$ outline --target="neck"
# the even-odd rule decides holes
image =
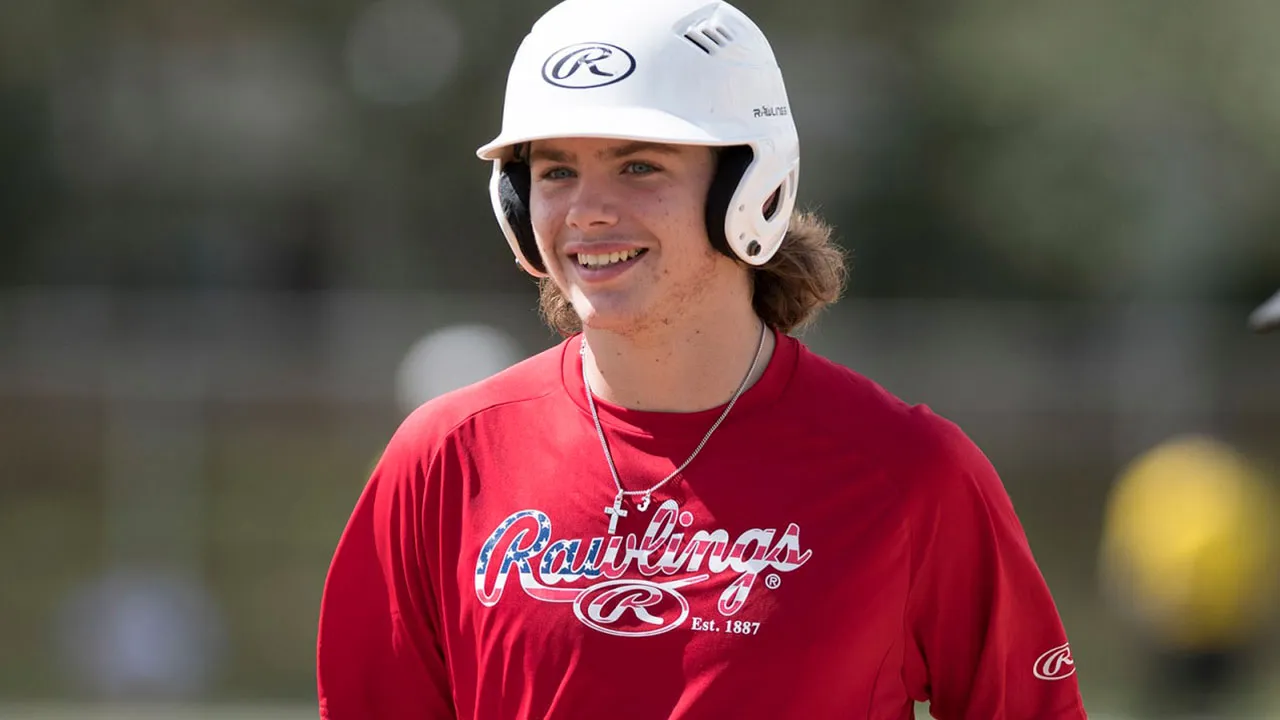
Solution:
[[[740,316],[687,326],[669,325],[638,336],[588,329],[584,334],[588,348],[584,361],[590,388],[597,398],[630,409],[664,412],[695,412],[724,405],[737,391],[753,362],[755,367],[747,381],[748,387],[759,379],[767,366],[775,344],[773,333],[766,330],[761,344],[763,322],[752,310]]]

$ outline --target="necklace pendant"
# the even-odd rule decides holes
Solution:
[[[641,501],[637,505],[637,510],[641,512],[646,512],[650,504],[651,496],[647,493],[643,495]]]
[[[610,517],[609,522],[608,533],[612,535],[616,534],[618,519],[625,516],[629,513],[623,507],[623,495],[621,492],[616,495],[612,506],[606,506],[603,511]]]

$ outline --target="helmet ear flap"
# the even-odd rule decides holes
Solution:
[[[717,167],[709,189],[705,213],[707,232],[712,247],[731,258],[739,259],[731,247],[725,233],[730,204],[741,183],[747,169],[754,159],[754,153],[748,145],[726,147],[720,150]]]
[[[510,244],[522,266],[536,274],[545,275],[546,270],[538,250],[533,230],[529,205],[531,182],[531,173],[529,164],[519,160],[501,162],[492,187],[494,205],[499,214],[499,220]]]

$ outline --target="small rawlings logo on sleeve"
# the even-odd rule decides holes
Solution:
[[[1075,666],[1068,643],[1050,649],[1041,655],[1035,662],[1034,673],[1037,678],[1050,681],[1061,680],[1072,676],[1075,672]]]

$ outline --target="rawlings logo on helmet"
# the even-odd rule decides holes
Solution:
[[[548,83],[562,88],[575,89],[597,88],[619,82],[627,77],[635,70],[636,64],[634,57],[626,50],[618,46],[606,43],[591,42],[574,44],[560,49],[547,58],[542,67],[542,77]]]

